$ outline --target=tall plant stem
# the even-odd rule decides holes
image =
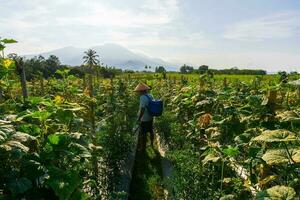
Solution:
[[[92,94],[94,93],[93,88],[93,78],[91,74],[88,74],[88,85],[89,95],[91,99],[90,106],[90,113],[91,131],[91,138],[92,142],[96,147],[97,145],[96,137],[95,124],[95,111],[93,99],[94,95]],[[99,183],[99,172],[98,165],[97,152],[94,151],[92,154],[92,161],[93,171],[93,175],[97,184],[98,187]],[[96,189],[99,193],[98,188],[96,188]]]
[[[3,92],[2,87],[0,82],[0,103],[3,99]]]
[[[220,187],[220,193],[222,193],[223,185],[224,171],[224,160],[222,160],[221,173],[221,177],[220,182],[221,180]]]

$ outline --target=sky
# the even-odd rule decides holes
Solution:
[[[17,44],[12,45],[7,49],[7,53],[14,52],[23,55],[44,52],[67,46],[82,47],[86,48],[107,43],[114,43],[119,44],[133,51],[145,54],[152,57],[157,57],[172,63],[180,65],[184,63],[196,66],[206,64],[213,68],[227,68],[231,67],[248,68],[258,68],[273,72],[280,70],[295,71],[300,71],[300,0],[50,0],[0,0],[0,37],[6,37],[18,40]]]

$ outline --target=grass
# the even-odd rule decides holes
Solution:
[[[257,77],[263,77],[263,80],[267,81],[271,81],[276,80],[280,77],[276,74],[260,75],[249,75],[221,74],[217,74],[214,76],[215,80],[220,81],[226,78],[231,81],[242,81],[248,83],[249,83]],[[160,78],[162,78],[162,74],[156,73],[148,73],[138,72],[140,73],[129,74],[131,75],[125,74],[119,75],[119,77],[126,77],[130,76],[133,79],[137,79],[144,82],[152,80],[156,80]],[[171,79],[177,78],[175,79],[179,80],[183,77],[189,80],[190,81],[198,81],[200,76],[200,74],[182,74],[173,72],[171,73],[167,72],[167,77]],[[299,75],[296,75],[291,77],[295,79],[300,78]]]
[[[164,199],[164,191],[162,185],[162,175],[161,162],[161,158],[156,146],[154,150],[152,147],[148,146],[145,152],[137,152],[136,158],[131,185],[130,191],[129,200],[160,200]]]

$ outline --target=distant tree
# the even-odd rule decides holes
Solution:
[[[182,66],[181,65],[180,72],[184,74],[189,73],[193,73],[194,72],[194,68],[191,66],[189,66],[185,64]]]
[[[185,66],[181,66],[180,69],[180,73],[186,74],[187,72],[186,66],[184,65]]]
[[[50,55],[45,61],[45,70],[43,74],[45,75],[43,76],[49,77],[53,75],[57,70],[61,68],[61,64],[59,59],[58,57],[54,55]]]
[[[40,54],[37,58],[38,61],[40,62],[44,62],[45,61],[45,57],[41,55]]]
[[[26,78],[27,80],[31,80],[35,77],[40,76],[41,74],[46,78],[50,76],[47,71],[46,68],[46,62],[44,57],[42,56],[36,56],[30,59],[25,60],[24,64],[26,69]]]
[[[50,55],[48,59],[46,60],[46,64],[50,67],[56,67],[61,65],[61,63],[58,57],[54,55]]]
[[[210,66],[205,65],[201,65],[198,69],[199,73],[202,74],[206,73],[208,71],[209,67]]]
[[[26,79],[29,80],[34,79],[32,78],[39,77],[48,78],[52,76],[56,76],[55,72],[59,69],[66,68],[66,66],[62,66],[57,56],[51,55],[46,60],[43,56],[39,55],[41,56],[36,56],[30,59],[23,59],[24,65],[26,69]]]
[[[166,70],[163,66],[159,66],[155,68],[155,72],[158,73],[162,73],[166,72]]]
[[[99,62],[98,57],[99,59],[99,56],[95,50],[89,49],[83,53],[86,55],[83,57],[84,61],[84,63],[86,66],[86,71],[88,74],[88,84],[89,94],[92,98],[93,94],[93,78],[92,74],[95,69],[95,68]],[[91,120],[94,121],[94,120],[95,119]],[[93,129],[94,131],[94,126]],[[92,105],[91,107],[93,107]]]
[[[118,74],[122,73],[122,70],[120,69],[116,69],[115,67],[111,67],[105,66],[106,67],[101,67],[100,70],[100,74],[105,78],[113,78],[117,75],[115,74]]]
[[[72,75],[73,75],[77,77],[82,78],[84,77],[84,70],[83,68],[85,67],[79,66],[80,67],[76,66],[78,67],[69,67],[70,71],[69,74]],[[63,66],[63,68],[67,68],[67,66]]]
[[[92,49],[88,49],[88,50],[84,52],[85,56],[83,56],[84,62],[84,64],[86,64],[89,73],[93,73],[92,72],[96,65],[97,66],[100,61],[99,60],[99,56],[96,51]]]
[[[125,72],[123,73],[130,73],[128,74],[135,73],[134,70],[127,69],[123,71]]]
[[[232,68],[230,69],[218,69],[220,70],[214,69],[209,69],[208,72],[211,71],[215,74],[228,74],[245,75],[265,75],[268,73],[264,70],[247,69],[242,69]]]
[[[296,71],[292,71],[291,70],[290,75],[298,75],[298,72]]]

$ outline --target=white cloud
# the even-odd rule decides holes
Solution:
[[[53,24],[66,25],[72,25],[76,24],[96,26],[101,27],[101,26],[122,27],[136,27],[148,25],[162,25],[170,22],[178,10],[177,0],[146,0],[142,1],[136,6],[133,0],[126,1],[127,3],[120,6],[116,6],[117,2],[108,0],[55,0],[51,1],[37,0],[33,0],[20,2],[15,0],[11,0],[11,2],[6,4],[7,7],[2,6],[1,10],[6,10],[6,13],[11,14],[5,19],[7,20],[14,19],[24,21],[22,20],[30,21],[36,24],[45,25]],[[20,8],[15,8],[15,4],[22,4],[20,5],[26,9]],[[9,12],[8,8],[16,9],[16,12]]]
[[[183,4],[194,4],[190,0],[181,5],[178,0],[69,0],[53,0],[49,1],[41,0],[11,0],[0,2],[0,36],[18,39],[19,43],[10,45],[6,53],[15,52],[21,54],[30,54],[37,53],[71,45],[79,47],[89,47],[105,43],[118,43],[130,49],[178,63],[185,62],[196,65],[207,64],[214,66],[230,67],[235,66],[253,66],[257,67],[274,66],[295,66],[300,63],[296,42],[287,44],[292,47],[286,47],[286,54],[278,52],[283,49],[272,49],[282,45],[269,42],[270,46],[263,49],[261,54],[255,52],[253,48],[255,41],[271,39],[280,39],[294,37],[295,41],[299,41],[300,17],[300,10],[289,11],[269,16],[244,21],[228,26],[224,35],[212,31],[216,26],[220,28],[226,26],[225,22],[218,24],[210,24],[214,19],[207,18],[207,23],[197,25],[197,18],[205,18],[205,12],[201,12],[202,7],[196,7],[188,14]],[[191,19],[195,19],[195,23],[189,23]],[[246,44],[240,41],[251,41]]]
[[[184,48],[182,47],[189,48],[206,48],[211,45],[211,41],[207,40],[204,33],[191,33],[187,30],[183,30],[175,32],[170,30],[171,29],[163,28],[164,29],[157,30],[153,29],[144,31],[144,32],[132,34],[133,33],[119,32],[115,32],[113,31],[109,32],[110,38],[107,42],[115,42],[121,44],[125,46],[134,46],[142,48],[151,46],[159,48],[161,47]]]
[[[223,38],[229,39],[251,41],[258,41],[268,39],[282,39],[297,36],[300,34],[300,10],[296,11],[289,11],[270,16],[240,22],[231,26],[227,27],[226,31]]]
[[[203,32],[195,32],[188,29],[186,24],[182,24],[178,18],[179,7],[178,0],[145,0],[141,1],[131,0],[116,3],[114,0],[60,0],[52,1],[30,0],[32,1],[22,1],[17,15],[12,15],[7,18],[0,18],[0,26],[3,27],[3,36],[16,38],[19,43],[8,48],[8,52],[16,52],[20,54],[31,54],[66,46],[73,45],[80,47],[88,47],[106,43],[118,43],[136,50],[152,53],[148,48],[155,48],[159,50],[162,48],[205,48],[210,45]],[[12,0],[3,8],[7,11],[20,3],[16,0]],[[14,23],[14,27],[9,25]]]
[[[80,5],[84,12],[86,10],[87,12],[83,14],[78,14],[77,12],[70,16],[66,16],[62,15],[58,20],[59,23],[64,24],[78,24],[91,26],[95,26],[102,27],[100,26],[118,27],[122,27],[126,28],[133,27],[138,27],[154,25],[162,25],[166,24],[170,22],[173,14],[177,11],[177,7],[174,0],[159,1],[155,0],[147,0],[145,6],[140,10],[152,11],[150,12],[141,12],[139,11],[133,12],[125,8],[119,9],[112,6],[103,4],[99,1],[78,1],[77,7]],[[164,10],[163,8],[170,4],[174,5]],[[154,7],[150,7],[150,5],[154,5]]]
[[[38,52],[42,50],[46,51],[53,48],[69,45],[84,46],[88,46],[108,42],[140,44],[150,45],[151,39],[157,46],[160,42],[167,43],[158,35],[165,30],[163,27],[167,27],[176,17],[179,9],[177,0],[145,0],[143,1],[129,0],[125,2],[118,2],[111,0],[62,0],[46,1],[38,0],[22,1],[12,0],[0,5],[0,9],[3,11],[0,15],[1,36],[12,37],[20,41],[17,48],[14,44],[11,49],[19,53],[25,54]],[[11,13],[14,8],[15,12]]]

